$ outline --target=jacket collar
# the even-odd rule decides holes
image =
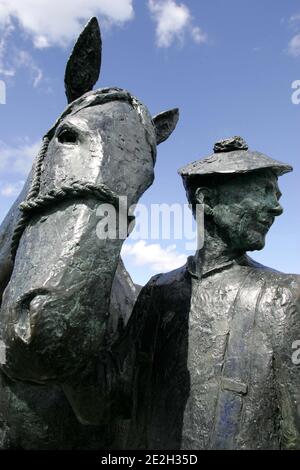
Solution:
[[[212,268],[207,270],[203,270],[201,264],[200,260],[196,253],[194,256],[189,256],[187,260],[187,269],[190,275],[195,278],[201,279],[230,268],[235,265],[244,266],[254,266],[255,262],[249,257],[245,254],[241,256],[227,262],[216,265]]]

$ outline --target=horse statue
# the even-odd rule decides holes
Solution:
[[[65,86],[69,104],[53,126],[45,135],[38,155],[23,190],[1,226],[0,235],[0,294],[1,300],[0,327],[1,362],[0,383],[0,449],[99,449],[113,447],[118,425],[111,417],[112,410],[106,403],[104,380],[109,380],[109,374],[103,373],[102,354],[109,354],[109,344],[118,334],[118,325],[128,319],[138,292],[120,260],[121,247],[132,224],[132,217],[126,212],[126,236],[99,237],[97,226],[99,222],[98,209],[101,204],[113,206],[118,216],[122,210],[119,196],[126,197],[128,207],[136,204],[143,193],[153,182],[157,145],[166,140],[175,128],[178,120],[178,109],[171,110],[152,118],[145,105],[124,89],[116,88],[93,89],[100,73],[102,47],[100,29],[96,18],[92,18],[79,37],[66,67]],[[80,390],[80,404],[73,396],[77,386]],[[103,394],[98,393],[97,383],[102,382]]]

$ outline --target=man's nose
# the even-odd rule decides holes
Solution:
[[[281,205],[278,202],[277,204],[269,208],[270,215],[271,213],[273,217],[278,216],[282,214],[283,213],[283,209]]]

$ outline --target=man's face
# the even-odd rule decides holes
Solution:
[[[275,217],[282,214],[283,210],[279,203],[279,199],[281,195],[280,191],[278,187],[277,176],[272,172],[268,170],[251,174],[235,176],[231,181],[221,185],[218,189],[218,202],[214,207],[213,212],[214,222],[218,227],[222,237],[232,249],[244,252],[247,251],[259,250],[264,247],[266,235],[274,221]]]

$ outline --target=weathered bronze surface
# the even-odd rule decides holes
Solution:
[[[97,209],[100,203],[109,203],[119,211],[118,198],[126,195],[128,207],[136,203],[142,194],[153,183],[156,157],[156,146],[170,135],[177,124],[178,109],[172,110],[152,118],[146,107],[127,91],[119,88],[107,88],[90,92],[100,72],[100,59],[96,57],[101,49],[101,41],[97,19],[92,19],[81,35],[68,63],[65,82],[69,105],[43,139],[43,143],[23,191],[2,225],[0,235],[0,281],[2,298],[0,324],[1,337],[0,412],[0,447],[5,449],[102,448],[111,446],[116,434],[114,418],[110,418],[109,400],[103,381],[102,350],[108,351],[112,340],[130,315],[137,291],[120,260],[120,251],[124,238],[100,238],[97,233],[98,216]],[[71,396],[80,384],[80,406]],[[93,401],[88,400],[92,394],[97,398]]]
[[[154,276],[141,292],[129,323],[129,337],[137,342],[134,357],[134,410],[128,446],[161,449],[300,449],[300,367],[292,361],[293,345],[300,337],[300,276],[281,273],[256,263],[245,252],[264,248],[266,235],[274,220],[282,211],[279,201],[278,175],[291,171],[291,167],[256,152],[249,152],[240,137],[217,143],[215,155],[189,165],[178,172],[183,176],[188,198],[194,209],[196,204],[203,204],[205,217],[205,243],[194,257],[190,257],[186,266],[170,273]]]
[[[137,297],[139,288],[133,284],[120,259],[120,251],[124,238],[99,238],[97,231],[99,203],[109,203],[120,213],[119,196],[126,196],[128,207],[136,203],[153,181],[157,145],[167,139],[177,125],[178,109],[171,110],[152,118],[146,107],[127,91],[119,88],[109,88],[91,91],[100,74],[101,34],[96,19],[92,19],[81,35],[68,62],[64,83],[69,105],[45,136],[24,189],[3,223],[0,232],[0,289],[1,303],[0,326],[1,353],[0,392],[0,449],[11,449],[300,449],[300,366],[292,361],[293,344],[300,339],[300,276],[275,271],[253,261],[246,253],[264,248],[266,235],[276,217],[282,213],[278,177],[293,169],[258,152],[251,152],[243,138],[235,137],[217,142],[212,156],[190,164],[180,170],[193,212],[199,205],[204,211],[204,246],[180,269],[153,277]],[[126,216],[126,234],[130,218]]]

